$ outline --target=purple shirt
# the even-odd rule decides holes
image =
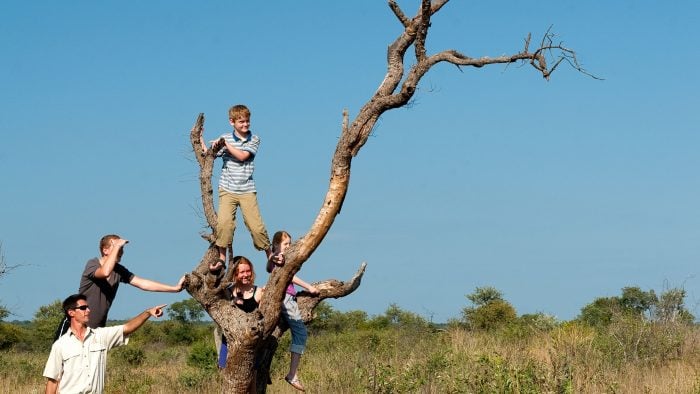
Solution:
[[[287,288],[286,290],[286,294],[288,294],[292,296],[296,296],[297,292],[293,283],[290,283]]]
[[[296,296],[297,292],[293,283],[290,282],[286,290],[286,294],[288,294],[292,296]],[[273,266],[273,271],[279,267],[276,265]]]

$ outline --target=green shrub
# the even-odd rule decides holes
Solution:
[[[325,331],[338,332],[342,332],[359,329],[365,326],[367,321],[367,313],[363,311],[359,311],[340,312],[335,310],[327,302],[323,301],[318,304],[314,310],[315,318],[307,326],[310,334],[314,335]]]
[[[503,299],[501,292],[492,287],[477,287],[474,292],[466,296],[475,306],[464,308],[462,312],[464,325],[473,330],[484,330],[488,331],[503,327],[515,321],[517,315],[514,307],[508,302]]]
[[[30,344],[34,349],[48,351],[53,343],[55,332],[61,321],[65,317],[62,307],[62,300],[56,300],[52,303],[47,305],[41,306],[37,312],[35,312],[32,322],[32,329],[33,333],[29,338]]]
[[[204,315],[204,310],[202,305],[198,301],[193,298],[191,298],[174,303],[167,307],[167,311],[169,318],[181,323],[192,323],[201,321]]]
[[[4,350],[8,349],[21,342],[26,340],[26,334],[24,330],[17,326],[11,324],[0,322],[0,350]]]
[[[207,371],[212,372],[217,370],[217,353],[213,346],[208,343],[198,342],[193,344],[187,358],[187,365],[191,366],[203,371]]]
[[[654,290],[644,291],[637,287],[624,287],[621,296],[605,297],[596,298],[593,302],[583,307],[577,319],[593,327],[605,328],[615,320],[619,321],[620,315],[647,322],[692,324],[695,318],[686,308],[684,302],[687,292],[681,288],[670,288],[657,297]]]
[[[516,311],[507,301],[501,300],[493,300],[486,304],[475,308],[465,308],[463,312],[465,322],[470,329],[477,330],[484,330],[488,331],[503,327],[515,321],[516,317]]]
[[[600,332],[595,341],[595,345],[606,357],[612,365],[619,366],[631,362],[636,363],[665,362],[680,357],[684,340],[689,329],[687,325],[679,323],[650,322],[631,316],[616,316],[611,322],[606,329]]]
[[[518,323],[523,325],[535,331],[542,332],[547,332],[552,330],[557,327],[559,323],[555,317],[541,312],[533,314],[524,314],[518,318]]]
[[[161,324],[167,343],[172,345],[177,344],[193,344],[197,338],[196,333],[192,325],[173,321],[167,321]]]
[[[559,324],[553,316],[541,313],[534,314],[526,314],[519,317],[506,324],[502,325],[500,330],[498,333],[502,334],[505,339],[526,340],[541,333],[550,332],[558,326]]]
[[[115,349],[110,352],[110,356],[116,361],[127,365],[134,366],[139,366],[143,364],[146,358],[146,354],[142,348],[137,346],[123,346]]]
[[[378,329],[390,327],[394,327],[404,329],[423,329],[428,328],[428,322],[423,318],[415,313],[403,310],[397,304],[391,304],[387,309],[383,315],[379,315],[374,317],[367,322],[367,329]]]

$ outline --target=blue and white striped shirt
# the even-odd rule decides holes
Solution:
[[[217,155],[223,158],[222,172],[220,177],[219,188],[233,194],[252,193],[256,193],[255,183],[253,178],[254,166],[254,161],[260,142],[260,137],[249,132],[246,139],[240,139],[232,131],[221,136],[230,144],[239,149],[250,153],[249,158],[244,161],[240,161],[229,154],[225,147]]]

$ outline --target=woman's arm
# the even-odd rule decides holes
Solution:
[[[294,284],[302,287],[312,294],[316,295],[320,292],[317,288],[310,284],[302,280],[302,279],[295,275],[292,280],[292,284],[293,282]]]

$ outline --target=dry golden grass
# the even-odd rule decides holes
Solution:
[[[425,330],[361,330],[337,334],[329,333],[310,337],[307,352],[303,358],[299,374],[309,393],[608,393],[700,393],[700,328],[684,328],[678,332],[682,341],[669,352],[660,341],[658,358],[653,347],[641,356],[620,353],[615,341],[606,342],[593,330],[584,326],[568,323],[549,331],[515,337],[503,334],[470,332],[458,329],[437,332]],[[128,346],[143,350],[144,358],[140,364],[127,361],[112,351],[108,368],[107,393],[217,393],[220,389],[217,373],[186,365],[190,349],[185,346],[168,347],[157,343],[133,343]],[[2,352],[0,356],[0,393],[42,393],[46,381],[41,376],[47,354],[15,352]],[[297,393],[282,379],[288,368],[287,341],[282,340],[273,364],[269,393]]]

